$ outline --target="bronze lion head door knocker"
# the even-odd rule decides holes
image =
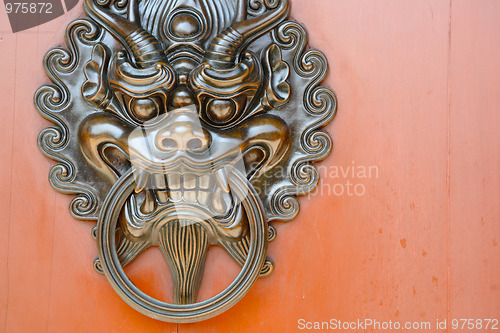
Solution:
[[[39,145],[43,153],[58,163],[50,170],[49,181],[59,192],[77,195],[70,204],[71,215],[80,220],[98,221],[92,232],[97,242],[98,256],[94,262],[95,269],[103,274],[122,299],[138,311],[153,318],[170,322],[195,322],[215,316],[230,308],[244,296],[258,278],[272,274],[274,263],[266,257],[268,243],[274,239],[276,231],[270,222],[292,220],[300,210],[297,196],[311,192],[319,181],[318,173],[312,163],[326,157],[331,149],[331,138],[319,128],[331,121],[336,109],[336,99],[331,91],[318,85],[326,76],[327,62],[321,52],[307,49],[306,32],[301,25],[288,19],[290,5],[288,0],[85,0],[84,5],[88,18],[76,20],[67,27],[65,48],[55,48],[48,52],[44,61],[46,72],[53,84],[41,87],[36,93],[35,103],[42,116],[55,124],[39,133]],[[134,285],[123,268],[151,246],[159,247],[172,272],[173,302],[167,303],[149,296]],[[212,245],[222,247],[241,267],[241,271],[230,285],[220,293],[206,301],[197,299],[207,252]]]

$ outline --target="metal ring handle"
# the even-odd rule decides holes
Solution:
[[[115,242],[115,230],[119,214],[125,202],[133,191],[135,184],[134,173],[130,170],[113,185],[102,206],[98,222],[98,228],[97,243],[99,256],[105,276],[114,289],[126,303],[143,314],[158,320],[179,323],[187,323],[201,321],[215,316],[229,309],[241,299],[249,290],[259,276],[261,269],[265,262],[268,242],[268,227],[261,201],[253,187],[245,177],[237,174],[230,180],[232,185],[231,189],[239,196],[248,217],[250,237],[251,242],[247,259],[242,269],[236,278],[229,286],[216,296],[201,302],[187,305],[179,305],[162,302],[146,294],[136,287],[126,275],[118,259]]]

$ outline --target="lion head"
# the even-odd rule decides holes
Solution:
[[[193,308],[191,313],[176,316],[176,308],[143,296],[124,276],[122,268],[151,246],[158,246],[170,266],[174,279],[174,303],[186,306],[196,304],[206,253],[211,245],[220,246],[246,271],[235,283],[237,290],[221,297],[220,304],[233,304],[246,293],[257,277],[269,274],[274,264],[266,257],[267,243],[274,238],[275,231],[268,223],[274,220],[291,220],[298,212],[297,195],[311,191],[319,179],[312,162],[325,157],[330,150],[331,140],[327,134],[318,129],[331,119],[335,111],[335,97],[330,90],[317,86],[326,74],[326,61],[319,51],[305,51],[307,41],[302,26],[287,20],[290,8],[288,0],[84,0],[85,9],[91,20],[78,20],[68,27],[67,40],[70,51],[55,48],[45,57],[46,68],[55,85],[42,87],[36,94],[37,108],[57,126],[42,131],[39,141],[42,151],[59,162],[51,171],[51,182],[60,192],[77,194],[70,207],[76,218],[98,221],[95,230],[99,251],[95,264],[97,271],[104,272],[121,297],[140,311],[156,318],[173,321],[193,321],[222,311],[206,303],[206,312]]]

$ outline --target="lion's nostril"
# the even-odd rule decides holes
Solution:
[[[187,148],[192,151],[197,151],[202,150],[203,146],[204,146],[202,140],[198,138],[191,138],[187,143]]]
[[[176,140],[175,140],[171,138],[165,138],[161,140],[161,142],[162,148],[165,150],[174,150],[178,148],[178,144],[177,144]]]
[[[211,140],[210,134],[201,126],[197,111],[186,108],[182,109],[178,109],[168,112],[166,120],[155,125],[158,130],[153,130],[152,135],[154,135],[154,143],[156,148],[161,151],[170,152],[174,150],[183,151],[189,151],[195,153],[199,153],[205,151],[209,147]]]

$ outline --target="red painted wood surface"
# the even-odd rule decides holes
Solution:
[[[278,238],[270,245],[269,254],[277,264],[272,276],[258,281],[248,295],[228,312],[202,323],[178,325],[154,321],[129,308],[112,290],[105,278],[95,273],[91,265],[97,250],[90,235],[91,223],[75,221],[68,213],[70,197],[54,192],[46,178],[52,162],[43,157],[35,144],[38,132],[49,124],[36,113],[32,100],[36,88],[48,82],[42,70],[42,58],[49,48],[62,45],[64,28],[81,13],[81,6],[53,22],[12,35],[3,6],[0,10],[0,224],[0,332],[298,332],[298,319],[313,321],[372,319],[382,321],[432,322],[432,332],[444,332],[435,328],[436,320],[500,318],[500,42],[500,2],[496,0],[378,0],[294,0],[292,14],[310,32],[310,44],[324,51],[330,63],[330,74],[325,84],[335,89],[339,100],[338,116],[328,128],[336,142],[333,154],[320,165],[323,178],[317,195],[303,198],[299,218],[288,224],[277,224]],[[169,279],[165,265],[156,251],[150,251],[128,270],[137,284],[159,297],[168,297]],[[202,295],[208,296],[223,288],[239,269],[219,250],[210,254]],[[349,171],[372,167],[371,177]]]

